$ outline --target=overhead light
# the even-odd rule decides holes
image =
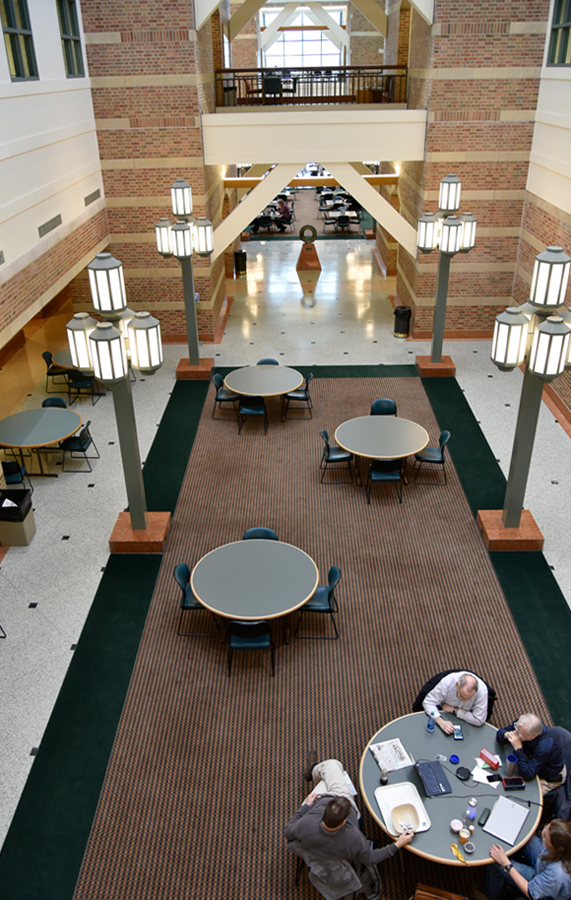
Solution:
[[[571,258],[565,252],[562,247],[550,246],[542,253],[536,256],[534,267],[530,297],[530,302],[540,310],[552,310],[564,304],[571,266]]]
[[[92,262],[87,266],[89,277],[93,304],[96,310],[104,316],[112,316],[123,311],[127,305],[122,263],[116,259],[108,252],[98,254]]]
[[[460,206],[461,185],[461,181],[455,174],[448,174],[440,181],[439,200],[439,208],[444,212],[452,213],[458,210]]]
[[[535,331],[529,357],[528,366],[531,373],[546,381],[550,381],[562,373],[567,363],[569,352],[569,344],[571,336],[571,330],[560,316],[550,316],[538,325]]]
[[[526,315],[522,312],[520,307],[509,307],[503,312],[496,316],[492,341],[491,360],[503,371],[509,371],[518,366],[524,361],[525,357],[529,323]]]
[[[89,371],[93,368],[91,359],[89,343],[89,337],[97,325],[97,321],[86,312],[80,312],[75,314],[71,320],[67,323],[66,328],[73,367],[83,371]]]
[[[146,311],[136,312],[128,324],[128,330],[131,361],[132,366],[145,374],[152,374],[162,365],[163,359],[160,329],[160,322]]]
[[[127,360],[123,341],[120,331],[108,322],[98,323],[98,324],[90,336],[90,348],[94,374],[97,379],[110,384],[118,382],[124,379],[128,371]]]
[[[178,216],[188,216],[192,215],[193,208],[192,201],[192,193],[190,185],[183,178],[177,178],[171,186],[171,198],[173,215]]]

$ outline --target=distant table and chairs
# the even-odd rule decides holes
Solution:
[[[420,453],[427,446],[429,438],[427,431],[417,423],[390,415],[371,415],[353,418],[341,424],[335,431],[335,441],[346,452],[360,458],[373,460],[369,466],[367,481],[367,498],[370,503],[370,490],[372,482],[390,481],[396,484],[400,502],[402,502],[402,481],[406,482],[406,476],[403,467],[407,457]]]
[[[23,411],[10,415],[0,421],[0,446],[9,450],[15,455],[18,450],[23,465],[24,450],[37,453],[39,472],[28,474],[57,477],[54,473],[45,473],[42,461],[41,451],[59,449],[60,444],[73,436],[81,428],[82,418],[78,413],[69,409],[42,407]]]
[[[265,434],[268,427],[267,409],[265,399],[273,397],[282,397],[299,389],[304,382],[304,378],[297,370],[277,364],[275,360],[271,362],[262,361],[254,366],[246,366],[235,370],[228,374],[224,380],[224,387],[239,397],[238,417],[239,433],[241,432],[242,426],[248,417],[263,417]]]

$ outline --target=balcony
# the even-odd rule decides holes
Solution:
[[[328,69],[313,67],[294,69],[229,69],[219,70],[215,72],[217,107],[258,107],[344,104],[407,105],[407,66],[349,66]]]

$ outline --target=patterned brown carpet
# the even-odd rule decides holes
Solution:
[[[423,424],[434,444],[439,431],[419,379],[314,379],[312,389],[315,405],[313,421],[280,421],[278,401],[270,401],[270,427],[266,438],[260,422],[248,422],[239,438],[234,418],[212,422],[210,393],[196,438],[75,895],[78,900],[146,900],[318,897],[304,877],[299,888],[294,887],[295,860],[285,850],[282,827],[304,796],[301,772],[305,750],[315,746],[321,755],[340,757],[357,783],[360,756],[368,739],[382,724],[409,710],[418,687],[431,673],[457,665],[475,668],[497,688],[496,723],[504,723],[525,706],[548,718],[548,711],[451,464],[448,487],[408,485],[400,507],[393,484],[376,488],[370,508],[361,487],[319,484],[320,428],[333,432],[344,419],[366,414],[374,397],[393,396],[401,416]],[[303,548],[318,563],[322,584],[332,563],[341,567],[339,641],[279,641],[275,678],[271,679],[267,654],[236,654],[231,679],[227,678],[225,648],[218,637],[178,638],[179,592],[171,573],[180,560],[192,566],[214,546],[241,538],[245,528],[267,525],[283,540]],[[417,881],[463,891],[475,873],[430,863],[404,852],[384,865],[385,896],[397,900],[410,897]],[[384,840],[382,833],[365,813],[367,835]],[[214,628],[206,612],[202,621],[205,631]]]

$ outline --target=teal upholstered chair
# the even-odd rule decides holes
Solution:
[[[369,466],[366,487],[367,502],[370,504],[371,489],[373,483],[391,482],[395,484],[400,505],[402,502],[403,489],[402,474],[402,465],[400,459],[392,460],[385,460],[379,459],[372,462]]]
[[[188,565],[184,563],[179,563],[174,570],[174,577],[181,590],[182,594],[180,605],[181,611],[177,631],[178,636],[208,636],[207,634],[201,633],[191,633],[181,631],[183,617],[186,612],[201,611],[206,611],[206,607],[201,604],[194,594],[190,582],[190,571]],[[219,625],[215,615],[211,610],[208,610],[213,617],[217,630],[220,631]]]
[[[335,615],[338,611],[338,604],[335,594],[335,590],[340,580],[341,574],[340,569],[336,566],[332,566],[329,571],[328,576],[328,584],[324,586],[319,586],[313,595],[300,609],[299,617],[294,635],[295,637],[334,640],[339,639],[339,633],[336,624]],[[327,636],[317,635],[298,634],[302,616],[307,613],[315,613],[329,615],[333,624],[335,634],[331,637]]]
[[[342,464],[346,464],[350,472],[351,480],[353,482],[353,474],[351,464],[353,457],[352,453],[336,445],[330,445],[329,436],[327,431],[323,429],[320,434],[325,444],[320,464],[321,474],[320,480],[322,484],[326,469],[331,465]],[[350,483],[349,482],[336,482],[334,483]]]
[[[370,413],[372,415],[386,415],[397,416],[397,406],[394,400],[387,398],[380,398],[372,402]]]
[[[274,675],[274,662],[275,648],[272,640],[271,625],[265,621],[247,622],[231,621],[228,626],[228,676],[230,678],[233,650],[270,650],[272,678]]]
[[[445,466],[445,448],[452,434],[447,430],[443,430],[440,435],[438,447],[427,447],[415,455],[415,461],[412,467],[416,469],[414,482],[420,484],[447,484],[447,478]],[[443,483],[435,480],[417,482],[418,475],[423,464],[438,466],[442,468],[444,478]]]
[[[257,539],[278,540],[278,536],[272,529],[265,527],[253,527],[246,531],[243,536],[242,540]]]

